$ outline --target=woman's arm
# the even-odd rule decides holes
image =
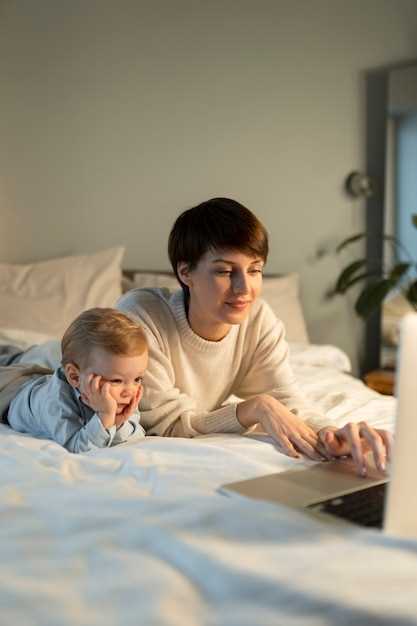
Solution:
[[[237,407],[237,417],[241,424],[247,428],[257,423],[261,424],[264,429],[279,445],[283,453],[296,458],[300,457],[301,453],[314,460],[322,460],[331,456],[325,453],[325,449],[315,431],[299,417],[295,415],[284,405],[271,395],[262,394],[240,403]]]
[[[278,403],[265,400],[265,396],[273,398],[310,427],[315,432],[332,423],[306,396],[302,391],[297,381],[289,361],[289,348],[285,336],[285,329],[283,324],[275,315],[267,304],[263,302],[257,313],[254,323],[257,332],[254,351],[249,355],[248,365],[236,389],[235,394],[245,400],[261,396],[260,406],[265,414],[278,409]]]
[[[247,427],[258,421],[264,428],[279,444],[285,453],[295,457],[298,450],[313,458],[310,447],[327,457],[351,455],[360,475],[366,475],[366,462],[364,454],[371,449],[378,469],[385,471],[386,460],[390,457],[392,446],[392,435],[387,431],[373,428],[365,422],[355,423],[349,422],[341,428],[336,428],[328,418],[314,407],[306,398],[299,388],[289,363],[289,354],[282,323],[273,316],[272,312],[266,306],[264,324],[265,328],[260,338],[252,364],[243,380],[238,395],[251,398],[238,406],[238,419]]]

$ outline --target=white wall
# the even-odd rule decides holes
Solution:
[[[364,164],[364,70],[417,57],[417,3],[413,0],[215,0],[151,0],[0,0],[0,261],[24,262],[74,252],[87,252],[118,243],[126,244],[125,266],[158,269],[167,268],[166,241],[171,224],[180,210],[217,194],[235,197],[254,210],[270,229],[272,249],[268,269],[273,272],[300,271],[308,325],[313,340],[336,343],[355,356],[358,325],[348,300],[324,301],[324,295],[341,266],[334,258],[315,259],[316,250],[363,227],[363,208],[343,195],[343,181],[348,173]]]

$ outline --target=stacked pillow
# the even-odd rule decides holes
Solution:
[[[24,265],[0,263],[0,333],[5,334],[7,330],[27,331],[37,338],[45,336],[60,338],[67,327],[74,318],[85,309],[98,306],[103,307],[112,307],[121,294],[121,280],[122,276],[121,263],[125,248],[116,247],[92,254],[66,257]]]
[[[83,310],[93,307],[113,307],[124,289],[160,287],[175,290],[179,288],[178,281],[171,272],[129,271],[129,279],[122,275],[121,264],[124,252],[124,247],[116,247],[92,254],[64,257],[26,265],[0,263],[0,343],[14,343],[23,347],[53,338],[60,338],[71,321]],[[285,325],[288,341],[298,343],[309,343],[307,331],[299,295],[299,274],[292,273],[284,276],[264,276],[262,296]]]

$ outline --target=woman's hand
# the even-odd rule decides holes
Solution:
[[[313,460],[322,460],[328,457],[323,445],[314,431],[301,419],[294,414],[274,397],[264,394],[237,404],[237,419],[243,426],[249,427],[259,422],[264,429],[279,445],[284,454],[299,459],[302,454]]]
[[[367,465],[365,457],[366,452],[372,451],[375,464],[379,471],[385,472],[386,468],[386,464],[391,458],[393,443],[393,438],[392,434],[385,430],[379,429],[375,429],[364,421],[357,423],[349,422],[341,428],[331,427],[331,426],[321,429],[318,434],[319,438],[328,454],[335,457],[351,455],[360,476],[367,476]]]

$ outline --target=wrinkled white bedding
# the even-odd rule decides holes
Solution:
[[[82,455],[72,455],[55,443],[17,434],[0,425],[0,612],[2,624],[51,626],[98,625],[237,625],[361,625],[406,626],[417,623],[417,542],[406,542],[361,529],[343,530],[321,524],[280,506],[222,494],[216,490],[224,483],[309,464],[282,456],[266,438],[257,436],[213,435],[190,440],[150,437],[138,442]],[[348,419],[367,419],[378,426],[392,427],[396,400],[378,395],[341,370],[349,368],[345,358],[333,347],[298,346],[292,349],[293,365],[304,390],[341,425]]]

